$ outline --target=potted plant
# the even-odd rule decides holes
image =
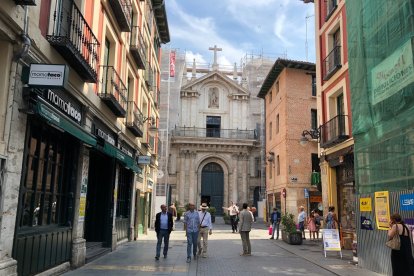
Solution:
[[[211,222],[214,223],[215,223],[215,220],[216,208],[212,206],[208,208],[210,209],[209,210],[211,217]]]
[[[282,215],[281,219],[282,229],[282,239],[286,242],[293,245],[298,245],[302,244],[302,233],[296,229],[296,225],[294,219],[294,215],[289,213],[285,213],[287,214]]]

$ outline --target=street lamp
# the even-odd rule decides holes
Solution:
[[[302,146],[306,146],[309,140],[314,139],[319,139],[320,137],[320,130],[318,129],[313,129],[309,130],[304,130],[302,133],[302,137],[300,139],[300,143]],[[310,139],[308,138],[309,136],[310,138]]]

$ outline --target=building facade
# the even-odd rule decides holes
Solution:
[[[157,124],[158,118],[160,44],[170,41],[165,9],[161,1],[81,1],[44,0],[40,1],[5,1],[0,8],[1,17],[0,38],[2,70],[0,97],[2,106],[0,110],[1,180],[0,209],[3,215],[0,222],[2,230],[0,236],[0,275],[30,275],[52,269],[55,273],[80,266],[86,262],[116,248],[121,243],[138,237],[148,227],[152,187],[156,175],[157,138],[148,131]],[[146,166],[138,161],[138,156],[147,156],[150,160]]]
[[[266,60],[249,59],[241,70],[236,68],[219,67],[216,57],[211,65],[201,65],[194,62],[187,67],[184,53],[174,50],[164,52],[166,59],[170,59],[172,53],[175,58],[175,76],[165,78],[162,88],[163,95],[168,95],[161,104],[169,114],[163,113],[161,124],[168,132],[162,138],[162,143],[168,145],[168,152],[164,158],[165,152],[161,153],[160,161],[160,168],[164,168],[165,176],[160,180],[169,185],[166,192],[168,200],[173,202],[177,201],[181,207],[190,201],[200,205],[203,201],[216,208],[218,216],[223,212],[222,206],[227,206],[232,201],[239,203],[246,202],[257,207],[260,197],[261,146],[260,139],[261,111],[260,99],[255,98],[255,90],[251,90],[255,82],[264,80],[256,77],[261,73],[268,70],[270,62]],[[249,76],[249,72],[254,71],[256,75]],[[214,47],[215,57],[219,48]]]
[[[314,88],[315,72],[315,64],[278,58],[269,72],[257,97],[264,98],[266,117],[266,193],[269,213],[276,206],[280,211],[297,215],[299,206],[304,206],[308,212],[319,208],[322,212],[321,195],[316,186],[312,185],[311,180],[312,172],[319,172],[318,146],[315,140],[304,147],[300,144],[301,132],[306,129],[317,129],[316,92]]]
[[[345,0],[330,0],[326,1],[304,1],[313,2],[315,6],[316,75],[317,96],[319,116],[318,121],[320,125],[318,135],[320,144],[320,163],[324,211],[327,212],[329,206],[335,206],[341,228],[341,245],[348,250],[356,243],[356,201],[354,167],[354,142],[352,134],[351,93],[348,66],[347,27]]]
[[[358,265],[385,275],[392,275],[390,249],[384,246],[391,214],[398,212],[412,233],[414,229],[414,150],[413,144],[414,134],[414,85],[413,46],[414,24],[412,20],[414,8],[414,1],[370,1],[346,1],[347,16],[356,20],[347,21],[349,53],[349,71],[352,94],[351,99],[353,116],[352,120],[355,143],[355,171],[357,198],[357,216],[363,223],[357,225],[358,241]],[[372,202],[368,209],[366,202]]]

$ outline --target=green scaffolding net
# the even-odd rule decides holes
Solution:
[[[414,0],[346,0],[346,9],[348,41],[349,73],[350,78],[353,132],[355,143],[355,174],[358,193],[369,193],[382,190],[396,191],[414,188],[414,77],[413,54],[414,16],[413,12]]]

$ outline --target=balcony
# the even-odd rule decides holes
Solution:
[[[126,101],[127,93],[127,89],[120,77],[116,71],[113,66],[101,66],[102,77],[102,81],[98,95],[112,111],[117,117],[125,118],[126,112],[126,107],[127,103]]]
[[[141,112],[138,108],[135,102],[129,100],[128,104],[127,121],[126,125],[129,130],[137,137],[143,137],[143,132],[144,128],[143,121],[143,116]]]
[[[132,29],[132,33],[131,37],[130,48],[131,53],[139,69],[145,69],[145,66],[147,62],[146,55],[147,57],[148,48],[144,41],[141,31],[140,27],[135,25]]]
[[[323,63],[323,76],[324,76],[323,80],[329,80],[332,75],[336,72],[342,67],[341,62],[341,46],[335,46],[324,60]]]
[[[320,146],[323,148],[328,148],[340,143],[348,139],[349,135],[346,128],[346,122],[348,119],[348,115],[338,115],[330,120],[324,124],[320,126]]]
[[[97,74],[98,55],[100,46],[98,41],[80,11],[74,3],[68,1],[66,5],[60,8],[57,4],[53,16],[52,34],[47,35],[48,42],[57,50],[79,75],[85,82],[89,82],[96,83],[98,79]]]
[[[327,14],[325,20],[325,22],[329,20],[329,19],[332,15],[336,9],[337,7],[337,0],[327,0],[326,3],[327,10]]]
[[[146,71],[145,72],[145,82],[147,86],[149,91],[152,91],[154,88],[154,74],[150,66],[148,64],[148,67]]]
[[[131,30],[132,9],[132,5],[130,0],[109,0],[110,5],[114,13],[116,19],[121,30],[121,31],[126,32],[130,32]]]
[[[30,6],[36,6],[35,0],[15,0],[15,4],[17,5]]]
[[[255,130],[250,130],[230,129],[208,128],[184,127],[176,127],[172,132],[172,136],[191,137],[209,137],[213,138],[236,139],[242,139],[257,140],[258,138]]]

